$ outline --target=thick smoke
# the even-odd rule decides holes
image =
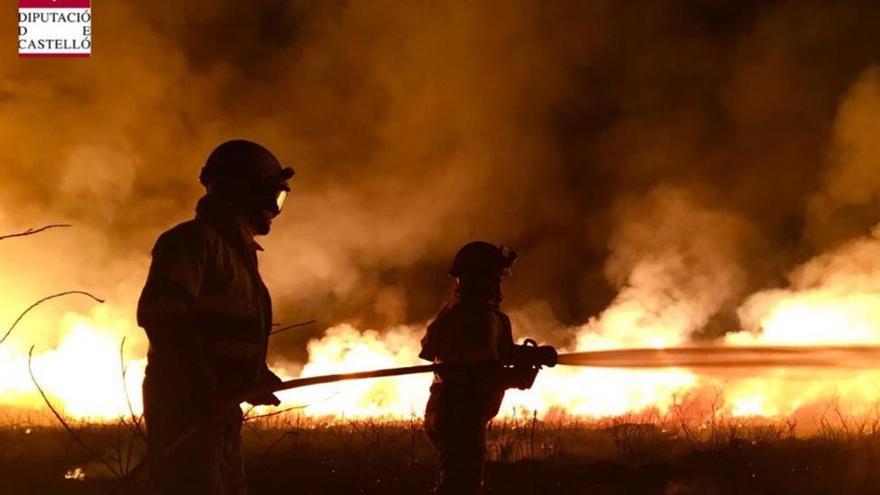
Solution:
[[[827,168],[823,173],[821,187],[808,199],[808,237],[815,245],[826,247],[864,235],[880,218],[880,144],[877,138],[877,120],[880,115],[880,69],[871,66],[853,84],[842,101],[834,124]]]
[[[880,285],[880,202],[880,147],[876,138],[876,119],[880,114],[880,71],[871,67],[861,75],[844,97],[835,121],[828,164],[819,190],[808,199],[806,238],[814,244],[829,247],[791,271],[785,288],[765,290],[750,296],[738,311],[745,332],[728,335],[728,341],[736,343],[766,342],[773,343],[875,343],[880,341],[880,313],[878,309]]]
[[[665,2],[224,2],[100,2],[94,7],[94,56],[88,60],[15,60],[12,53],[0,72],[0,103],[6,117],[0,125],[0,227],[4,232],[60,220],[76,227],[0,245],[4,321],[45,292],[83,286],[110,299],[110,315],[131,315],[156,234],[189,216],[201,192],[195,177],[207,153],[220,141],[237,136],[259,140],[297,170],[293,197],[265,243],[262,268],[276,299],[277,321],[318,318],[325,327],[343,321],[372,328],[426,321],[447,293],[446,264],[460,244],[478,237],[510,245],[522,255],[505,302],[527,331],[544,332],[584,324],[600,338],[621,305],[636,304],[641,316],[630,326],[633,337],[648,328],[666,328],[675,342],[696,335],[712,337],[738,327],[736,309],[748,293],[785,284],[789,269],[870,229],[878,213],[874,115],[878,114],[878,5],[852,2]],[[290,332],[274,341],[275,357],[302,358],[309,332]],[[58,337],[46,319],[21,328],[19,346],[34,340],[50,345]],[[555,330],[551,340],[572,345],[575,335]]]
[[[687,343],[694,334],[706,328],[712,317],[738,301],[746,281],[745,260],[740,257],[747,250],[751,235],[749,226],[735,215],[703,205],[687,191],[660,187],[647,195],[624,203],[620,208],[618,226],[612,234],[609,245],[611,252],[606,265],[606,276],[619,292],[608,308],[597,318],[592,319],[578,333],[577,349],[598,349],[610,347],[668,347]]]

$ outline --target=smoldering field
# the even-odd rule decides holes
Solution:
[[[10,418],[39,418],[28,428],[44,427],[44,406],[27,372],[27,351],[34,345],[33,373],[54,403],[72,420],[112,422],[129,414],[125,390],[137,414],[146,340],[133,321],[134,307],[157,233],[189,217],[201,192],[196,177],[206,154],[223,139],[241,136],[262,142],[297,170],[293,195],[264,243],[261,268],[274,297],[278,323],[316,318],[320,325],[273,336],[269,362],[281,375],[296,376],[415,363],[421,331],[447,295],[446,265],[458,245],[477,238],[508,244],[521,254],[504,303],[519,338],[530,336],[570,351],[687,345],[872,345],[880,343],[880,266],[877,117],[880,112],[879,7],[871,2],[657,2],[274,2],[101,3],[93,20],[96,43],[90,60],[11,60],[0,68],[0,181],[0,233],[61,221],[75,227],[0,242],[0,321],[10,322],[35,299],[64,290],[88,290],[108,301],[100,306],[85,298],[58,299],[35,310],[0,347],[0,402]],[[880,372],[843,367],[808,371],[758,369],[711,375],[690,370],[554,370],[542,373],[534,390],[510,395],[504,421],[537,412],[539,422],[558,414],[595,425],[629,415],[672,415],[685,396],[718,406],[687,420],[765,421],[775,429],[792,417],[804,435],[818,435],[830,409],[854,424],[871,425]],[[426,395],[426,377],[285,394],[285,405],[314,420],[328,415],[369,422],[418,414]],[[8,429],[10,459],[48,459],[65,440],[61,431],[44,458]],[[858,456],[875,451],[862,430],[836,447]],[[736,446],[746,464],[764,454]],[[677,450],[661,442],[654,454]]]

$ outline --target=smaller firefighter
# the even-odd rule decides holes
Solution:
[[[463,246],[456,255],[449,273],[454,279],[454,298],[446,304],[428,327],[422,342],[421,358],[441,364],[432,384],[425,414],[425,429],[439,456],[440,478],[437,487],[437,494],[474,495],[480,493],[482,485],[486,430],[489,422],[498,412],[507,388],[529,389],[540,367],[556,365],[557,353],[552,346],[538,346],[530,339],[523,345],[516,345],[513,340],[510,320],[500,309],[502,298],[502,281],[511,274],[516,254],[508,248],[477,240]]]

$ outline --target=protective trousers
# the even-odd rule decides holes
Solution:
[[[456,407],[444,404],[445,407],[433,408],[430,399],[425,418],[425,429],[438,454],[440,469],[440,475],[436,490],[439,495],[478,495],[482,492],[483,471],[486,449],[485,444],[488,421],[482,411],[464,407]]]
[[[245,495],[247,491],[240,452],[242,416],[241,411],[237,406],[230,407],[219,414],[219,421],[214,421],[212,425],[199,428],[184,442],[169,453],[168,447],[206,418],[198,418],[181,410],[180,406],[163,400],[151,400],[150,393],[145,389],[145,416],[147,432],[147,443],[152,489],[164,495]]]

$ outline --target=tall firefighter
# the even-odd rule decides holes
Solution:
[[[272,153],[257,143],[241,140],[223,142],[209,156],[199,178],[207,191],[197,204],[195,218],[173,227],[158,238],[152,252],[152,264],[138,304],[138,322],[145,330],[149,340],[148,362],[143,388],[151,477],[155,489],[166,494],[207,494],[240,495],[247,492],[239,452],[242,415],[236,399],[249,390],[281,381],[266,366],[267,341],[272,322],[270,296],[258,272],[256,235],[267,235],[273,218],[280,213],[294,170],[282,167]],[[278,400],[271,392],[248,400],[252,404],[278,404]]]
[[[537,346],[530,339],[523,345],[516,345],[513,340],[510,319],[499,309],[503,296],[501,282],[511,274],[516,255],[511,249],[477,240],[463,246],[456,255],[449,273],[454,279],[454,296],[429,325],[422,341],[421,358],[440,364],[431,387],[425,415],[425,428],[439,455],[440,472],[437,493],[444,495],[478,495],[482,488],[486,433],[489,420],[497,415],[506,390],[510,388],[529,389],[542,365],[555,366],[558,355],[552,346]]]

